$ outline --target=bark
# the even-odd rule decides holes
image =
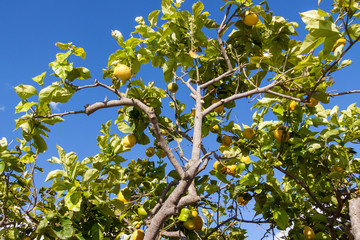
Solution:
[[[357,199],[351,199],[349,202],[349,213],[351,221],[352,233],[354,237],[355,240],[360,240],[360,198],[355,198]]]

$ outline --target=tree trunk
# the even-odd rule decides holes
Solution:
[[[360,240],[360,198],[355,198],[357,199],[351,199],[349,202],[349,213],[351,222],[352,232],[353,235],[355,240]]]

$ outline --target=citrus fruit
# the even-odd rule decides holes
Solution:
[[[288,141],[290,137],[290,133],[286,131],[286,128],[282,126],[278,127],[274,132],[274,136],[276,140],[280,143],[284,143]]]
[[[192,210],[191,212],[191,216],[194,217],[198,216],[198,211],[196,210]]]
[[[255,133],[255,130],[252,128],[248,128],[243,131],[243,135],[247,140],[248,138],[248,140],[252,138]]]
[[[294,111],[297,105],[297,102],[295,101],[291,101],[289,108],[290,110]]]
[[[221,114],[224,110],[224,106],[222,105],[220,106],[215,108],[214,111],[215,112],[218,114]],[[214,104],[220,101],[220,99],[214,99],[213,101],[212,99],[212,104]]]
[[[256,24],[257,24],[257,23],[259,19],[257,14],[252,11],[245,11],[244,17],[243,20],[244,24],[248,26],[252,26]]]
[[[189,219],[183,223],[185,228],[189,230],[194,230],[196,228],[195,223],[193,220],[194,219]]]
[[[219,162],[221,161],[215,161],[213,165],[214,170],[218,170],[219,164],[221,166],[223,165]],[[224,167],[223,167],[218,171],[223,172],[227,169]]]
[[[341,38],[337,40],[333,47],[332,51],[333,51],[338,47],[342,45],[344,46],[346,43],[346,39],[345,38]]]
[[[243,156],[241,159],[242,162],[246,164],[249,164],[251,161],[249,156]]]
[[[316,99],[311,97],[308,103],[305,104],[309,107],[315,107],[318,103],[319,101]]]
[[[31,238],[27,236],[22,239],[24,240],[31,240]]]
[[[244,206],[249,202],[247,201],[242,197],[244,196],[238,196],[237,199],[238,204],[242,205],[240,206]]]
[[[305,226],[303,231],[304,235],[307,240],[314,240],[315,238],[315,234],[312,228],[308,226]]]
[[[139,229],[138,229],[136,230],[135,230],[132,236],[132,239],[135,240],[143,240],[144,236],[144,231]]]
[[[201,230],[203,225],[203,221],[201,217],[197,215],[198,216],[193,217],[193,220],[195,224],[195,230]]]
[[[126,135],[122,140],[123,145],[128,148],[129,148],[133,147],[136,143],[136,137],[132,134],[128,134],[130,135]]]
[[[138,214],[141,216],[147,216],[148,213],[147,212],[143,207],[139,207],[137,210]]]
[[[213,133],[218,133],[220,129],[220,126],[217,124],[215,125],[211,127],[210,126],[210,131]]]
[[[122,202],[126,203],[130,201],[126,199],[121,190],[118,195],[118,199]]]
[[[235,170],[237,166],[235,165],[229,165],[231,166],[227,166],[226,171],[227,174],[234,176],[235,174]]]
[[[232,142],[232,137],[228,135],[224,135],[222,139],[222,144],[224,144],[226,146],[230,146]]]
[[[155,148],[153,147],[148,147],[145,151],[146,156],[148,157],[152,157],[155,153]]]
[[[131,71],[129,67],[123,64],[118,64],[114,69],[113,75],[118,78],[122,80],[127,80],[131,78]]]
[[[176,93],[178,89],[178,85],[174,82],[171,83],[167,85],[169,86],[167,87],[168,89],[171,93]]]

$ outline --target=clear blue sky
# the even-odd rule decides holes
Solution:
[[[47,77],[45,81],[50,81],[48,63],[55,59],[55,54],[60,51],[53,43],[58,42],[72,42],[77,46],[83,47],[87,53],[85,61],[79,59],[75,61],[75,65],[89,68],[93,78],[102,79],[102,69],[107,66],[108,56],[119,48],[116,42],[111,36],[111,30],[120,30],[126,39],[133,30],[136,23],[134,19],[138,16],[143,16],[145,20],[150,12],[161,7],[161,0],[137,0],[133,1],[121,0],[92,1],[78,0],[47,1],[43,0],[34,1],[0,0],[0,28],[1,32],[0,45],[1,50],[0,67],[0,137],[6,137],[10,142],[20,136],[20,131],[13,132],[15,125],[14,119],[20,117],[14,113],[14,108],[20,100],[12,88],[20,84],[35,84],[31,79],[47,70]],[[51,128],[50,138],[47,142],[49,151],[40,156],[40,165],[44,167],[46,172],[58,168],[57,164],[47,164],[46,159],[57,155],[55,145],[59,144],[68,152],[73,151],[78,153],[80,159],[97,153],[96,138],[99,132],[101,124],[110,119],[116,120],[116,109],[98,111],[89,117],[84,115],[73,115],[65,117],[65,121]],[[317,0],[290,1],[286,0],[269,0],[268,3],[274,14],[299,23],[299,39],[304,39],[306,31],[298,13],[317,8]],[[360,89],[360,85],[357,72],[360,66],[357,47],[348,57],[354,61],[352,66],[334,75],[336,83],[332,89],[342,91],[353,89]],[[81,92],[73,97],[69,104],[58,105],[58,111],[79,110],[86,104],[104,100],[106,92],[93,89],[86,92]],[[158,86],[165,86],[162,82],[162,74],[148,66],[144,66],[139,74],[145,82],[154,80],[159,82]],[[213,18],[219,20],[221,15],[219,8],[225,2],[221,0],[204,0],[205,10],[209,12]],[[336,98],[328,107],[338,104],[343,109],[350,103],[357,102],[359,95],[351,95]],[[242,116],[239,120],[246,124],[251,124],[250,106],[244,101],[244,108],[232,111],[238,116]],[[195,1],[186,0],[182,7],[189,9]],[[332,4],[331,0],[324,0],[320,7],[327,9],[326,4]],[[143,146],[137,146],[139,151],[143,151]],[[40,180],[46,178],[45,173],[43,177],[39,176]]]

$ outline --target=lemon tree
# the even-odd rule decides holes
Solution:
[[[243,223],[261,225],[264,230],[264,238],[285,229],[290,239],[355,239],[360,237],[360,225],[355,217],[359,210],[359,187],[360,161],[357,157],[356,148],[360,138],[360,110],[355,103],[342,110],[336,104],[338,96],[360,92],[351,88],[346,92],[333,92],[337,79],[333,74],[349,66],[353,62],[345,57],[355,49],[360,38],[359,9],[358,1],[319,2],[320,8],[300,13],[308,34],[299,37],[296,30],[298,24],[276,15],[267,1],[226,1],[219,11],[223,19],[212,19],[212,10],[199,0],[189,9],[184,8],[183,1],[162,0],[159,10],[152,11],[146,18],[137,17],[133,33],[126,40],[119,30],[111,31],[118,49],[110,55],[102,76],[92,76],[88,68],[77,65],[80,61],[70,62],[76,57],[86,58],[85,50],[71,43],[55,43],[60,49],[50,64],[51,72],[38,75],[30,82],[18,85],[14,89],[20,100],[15,109],[20,115],[15,126],[23,135],[13,148],[4,137],[0,141],[0,235],[7,239],[119,239],[125,235],[138,239],[251,239],[252,233]],[[100,132],[96,139],[97,154],[80,159],[75,152],[76,146],[69,150],[57,145],[57,155],[50,158],[55,170],[47,171],[39,163],[51,142],[47,140],[54,125],[60,126],[69,115],[86,115],[91,117],[105,108],[112,108],[117,117],[99,126]],[[97,89],[99,96],[107,90],[105,101],[85,103],[83,108],[56,113],[49,102],[69,104],[75,94]],[[140,77],[145,64],[162,71],[163,77],[154,82],[150,75]],[[253,109],[251,123],[240,123],[236,116]],[[43,174],[47,186],[34,185],[34,174]],[[333,107],[326,106],[330,102],[335,103]],[[129,150],[135,157],[128,157]]]

